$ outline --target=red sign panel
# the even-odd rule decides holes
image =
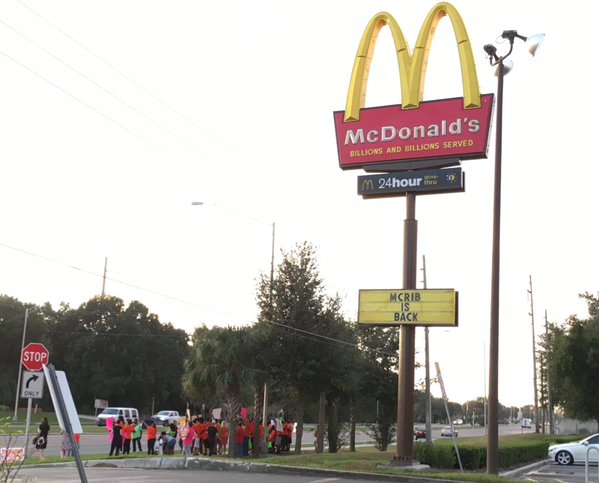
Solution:
[[[402,110],[400,105],[360,109],[360,120],[344,122],[344,111],[338,111],[334,113],[340,168],[345,169],[356,169],[371,166],[384,170],[384,164],[432,159],[455,158],[463,159],[486,158],[488,148],[493,101],[493,94],[481,95],[481,107],[474,109],[463,109],[463,98],[458,98],[421,102],[419,108],[415,109]]]
[[[32,371],[39,371],[49,362],[49,352],[42,343],[30,343],[23,349],[21,361],[27,370]]]

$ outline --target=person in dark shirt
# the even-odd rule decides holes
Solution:
[[[47,442],[50,428],[47,417],[43,417],[41,422],[38,428],[38,433],[34,440],[35,447],[37,451],[40,461],[44,461],[44,451],[47,446]]]
[[[109,456],[113,455],[118,456],[122,449],[123,445],[121,433],[122,425],[125,422],[120,419],[113,423],[112,432],[112,438]]]

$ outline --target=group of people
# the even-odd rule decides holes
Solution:
[[[153,454],[153,446],[156,440],[156,433],[157,431],[155,423],[148,425],[144,422],[140,422],[136,419],[129,419],[125,420],[121,415],[116,421],[112,419],[107,420],[107,428],[110,432],[110,447],[109,456],[117,456],[121,453],[125,455],[131,453],[131,446],[133,453],[137,451],[142,452],[141,438],[144,426],[147,432],[148,454]]]
[[[195,416],[191,418],[181,418],[179,424],[171,423],[159,434],[155,421],[151,420],[141,422],[136,419],[126,421],[121,417],[115,421],[110,419],[107,424],[111,440],[109,456],[127,455],[136,451],[142,452],[141,438],[145,429],[146,435],[147,454],[172,455],[178,446],[182,454],[189,456],[196,456],[201,455],[210,456],[227,454],[229,437],[229,428],[227,423],[221,420],[204,418],[203,416]],[[257,430],[259,441],[265,441],[264,426],[261,420],[257,425],[252,417],[238,419],[234,436],[234,444],[233,453],[235,457],[244,457],[249,455],[252,448],[253,437]],[[267,444],[269,453],[279,454],[289,451],[292,440],[293,423],[278,418],[269,422]]]

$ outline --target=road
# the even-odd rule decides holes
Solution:
[[[372,483],[372,480],[338,477],[313,476],[268,474],[228,471],[198,471],[119,468],[86,468],[85,472],[88,483],[104,483],[125,482],[129,483],[156,482],[196,483],[200,481],[204,483],[279,483],[283,481],[290,483],[342,483],[346,482],[357,483]],[[68,483],[81,482],[76,467],[69,468],[27,468],[19,471],[19,477],[36,478],[37,483]]]
[[[85,425],[84,427],[84,433],[81,437],[80,444],[80,454],[87,455],[108,454],[110,446],[108,433],[100,434],[85,433]],[[45,454],[51,456],[59,456],[62,436],[58,435],[53,429],[48,439],[48,443]],[[466,425],[454,426],[458,433],[459,437],[480,437],[485,435],[485,429],[482,427],[473,427]],[[522,429],[517,425],[499,425],[499,435],[510,434],[532,433],[535,430],[529,429]],[[305,449],[313,449],[314,435],[312,431],[305,431],[302,440],[302,447]],[[358,445],[363,444],[367,444],[373,440],[366,432],[358,431],[356,435],[356,441]],[[440,439],[441,425],[433,427],[433,439]],[[21,435],[10,445],[17,447],[24,445],[24,439]],[[0,436],[0,445],[6,445],[6,437]],[[144,433],[142,440],[142,449],[147,450]],[[295,443],[295,436],[292,441]],[[29,446],[31,451],[31,443]]]

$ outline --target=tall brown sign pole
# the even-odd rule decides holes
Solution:
[[[411,465],[413,448],[414,400],[415,332],[415,326],[407,325],[402,325],[400,329],[399,358],[397,431],[397,463],[401,465]],[[417,222],[415,215],[416,194],[412,192],[406,194],[406,217],[404,221],[403,285],[403,289],[415,289],[417,272]]]
[[[460,14],[451,4],[441,1],[430,10],[425,19],[412,52],[395,18],[387,12],[380,12],[374,15],[366,26],[355,57],[345,110],[334,112],[337,145],[340,169],[363,169],[370,172],[385,172],[381,175],[372,175],[359,178],[358,193],[365,197],[406,196],[406,217],[404,224],[403,290],[415,290],[417,270],[417,223],[415,217],[415,201],[417,192],[437,193],[450,187],[445,183],[456,183],[455,191],[464,191],[461,173],[438,168],[451,168],[460,164],[461,160],[487,158],[493,95],[481,96],[470,41]],[[400,326],[397,427],[397,455],[392,463],[407,466],[412,464],[414,407],[415,325],[439,325],[436,320],[425,321],[406,309],[410,304],[398,306],[398,311],[364,309],[365,317],[359,316],[359,323],[387,326]],[[464,97],[423,102],[424,80],[432,38],[440,20],[446,16],[450,18],[459,52]],[[384,26],[388,26],[392,33],[401,81],[401,105],[364,108],[370,66],[379,32]],[[446,321],[442,324],[457,325],[457,320]],[[375,300],[379,307],[390,301]]]

